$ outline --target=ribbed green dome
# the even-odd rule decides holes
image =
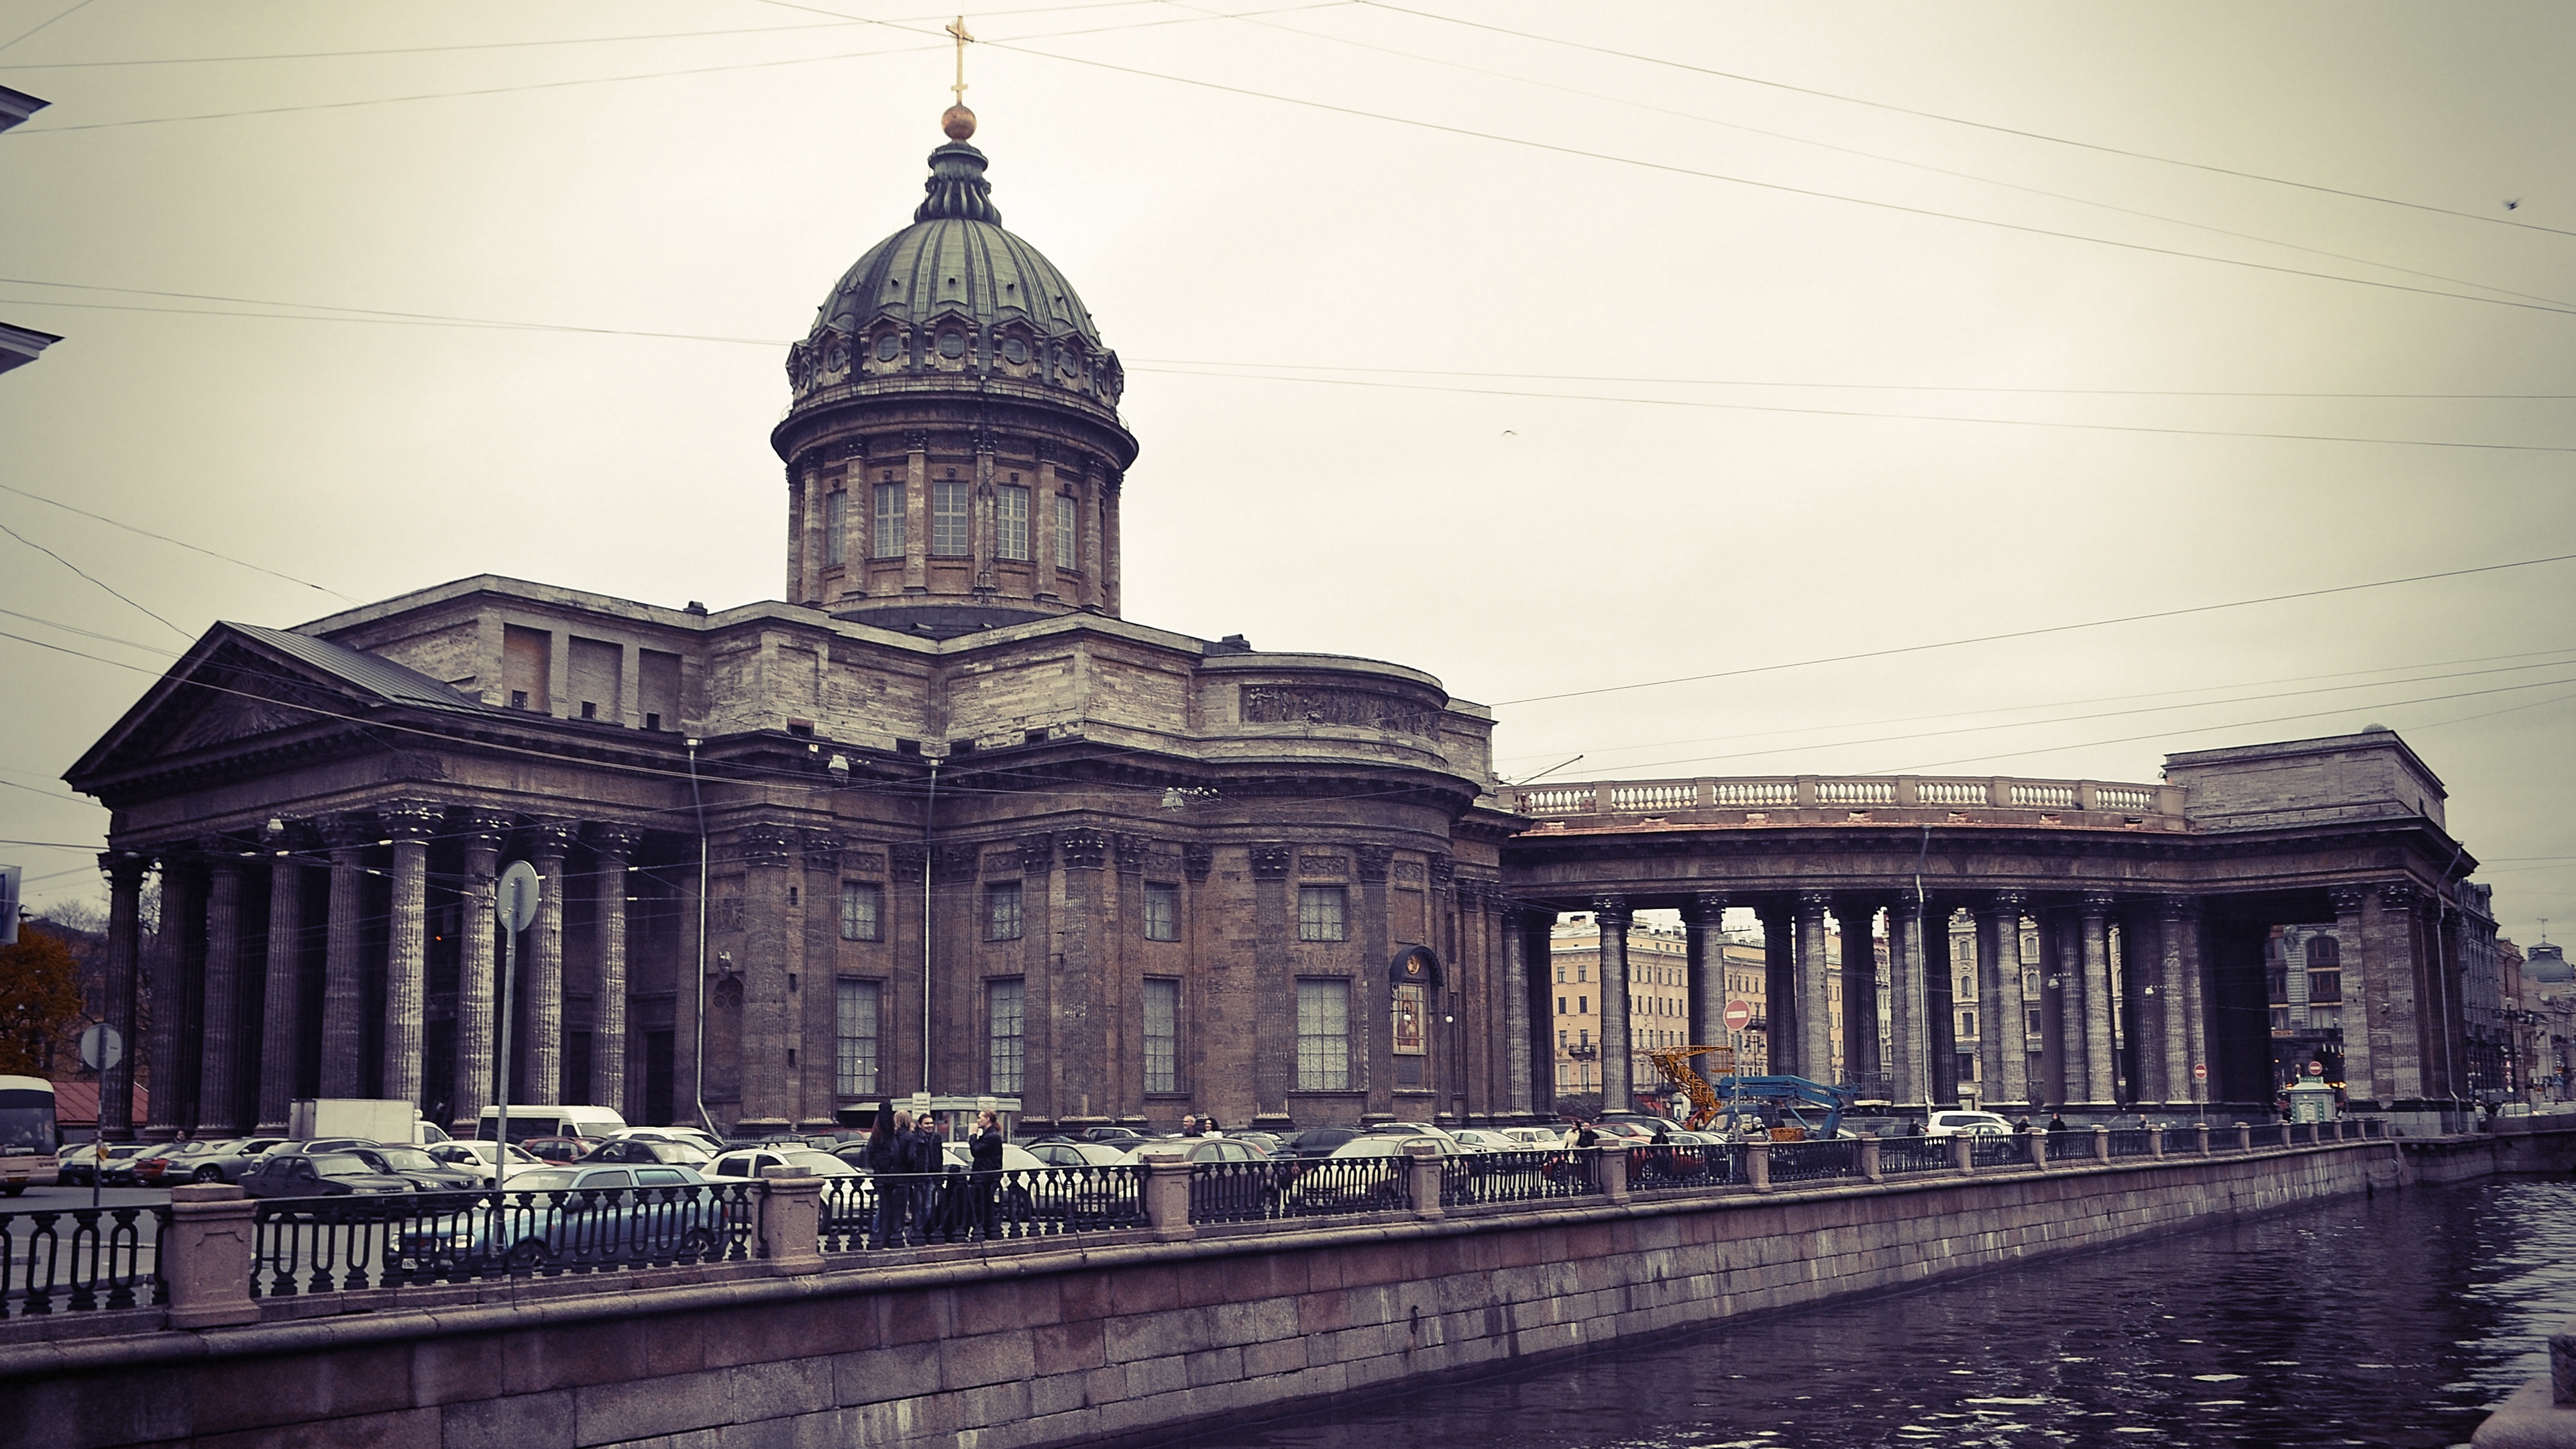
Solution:
[[[924,199],[912,224],[871,247],[841,278],[824,302],[808,338],[791,349],[788,368],[798,405],[817,395],[845,396],[879,381],[913,387],[949,374],[966,383],[1013,382],[1083,399],[1114,411],[1124,377],[1069,280],[1032,245],[1002,228],[983,174],[987,158],[962,140],[934,150]]]

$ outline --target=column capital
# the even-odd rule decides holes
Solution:
[[[1697,892],[1685,914],[1687,923],[1712,930],[1720,928],[1729,900],[1726,892]]]
[[[2195,922],[2203,915],[2204,903],[2198,896],[2168,895],[2158,899],[2159,914],[2164,921],[2182,924]],[[2358,894],[2356,890],[2353,909],[2358,911]]]
[[[444,808],[433,802],[418,800],[397,800],[380,805],[375,812],[380,839],[389,842],[426,842],[437,834],[444,821]]]
[[[1797,896],[1796,913],[1801,922],[1812,920],[1819,921],[1831,911],[1832,892],[1820,890],[1801,890]]]
[[[1455,858],[1445,853],[1432,853],[1427,858],[1426,870],[1431,887],[1435,890],[1450,888],[1455,876]]]
[[[148,858],[131,851],[109,851],[99,853],[96,858],[99,871],[114,886],[127,886],[138,887],[143,876],[151,868]]]
[[[2117,906],[2117,897],[2109,892],[2089,891],[2082,894],[2079,905],[2080,912],[2087,919],[2106,918]]]
[[[1362,883],[1384,885],[1388,879],[1393,853],[1392,849],[1383,845],[1361,844],[1354,848],[1356,876]]]
[[[778,868],[786,866],[798,843],[795,832],[783,825],[767,822],[754,822],[741,827],[737,834],[738,844],[745,862],[754,867]]]
[[[1213,847],[1201,844],[1190,844],[1183,847],[1182,858],[1184,874],[1193,883],[1204,883],[1211,873],[1213,864]]]
[[[371,844],[377,839],[372,820],[367,816],[344,812],[317,817],[313,825],[325,846],[334,852],[359,849]]]
[[[1069,870],[1100,870],[1107,864],[1111,848],[1110,841],[1105,833],[1095,829],[1081,828],[1063,832],[1059,837],[1064,867]],[[1260,850],[1256,849],[1256,872]],[[1285,871],[1284,856],[1281,873]]]
[[[1294,847],[1279,843],[1266,843],[1250,846],[1251,868],[1256,879],[1274,880],[1287,878],[1293,863]]]
[[[1633,912],[1625,895],[1606,894],[1592,898],[1591,906],[1602,930],[1626,930],[1633,921]]]
[[[498,850],[506,842],[514,823],[508,815],[495,812],[470,810],[455,814],[450,819],[452,831],[468,849]]]
[[[1114,840],[1119,873],[1126,875],[1137,875],[1143,872],[1153,841],[1148,837],[1120,832]]]
[[[1021,836],[1016,845],[1020,867],[1024,876],[1044,876],[1052,867],[1054,856],[1054,838],[1050,833],[1040,832]]]
[[[809,871],[839,873],[845,842],[837,835],[827,831],[805,831],[800,834],[799,843],[804,866]],[[619,854],[630,855],[641,842],[643,831],[630,832],[633,838]]]
[[[637,828],[612,823],[592,822],[583,826],[582,837],[594,852],[604,857],[622,861],[630,858],[643,841],[646,832]]]
[[[897,881],[916,881],[920,878],[928,857],[927,847],[917,843],[898,843],[889,847],[889,858],[892,875]]]
[[[531,842],[530,855],[538,861],[550,860],[560,863],[580,837],[580,822],[572,820],[539,820],[530,827]]]
[[[2381,882],[2375,886],[2380,907],[2384,910],[2407,911],[2419,908],[2425,904],[2425,897],[2410,881]]]
[[[2008,913],[2017,924],[2027,905],[2027,893],[2016,889],[2000,889],[1991,893],[1987,909],[1999,915]]]

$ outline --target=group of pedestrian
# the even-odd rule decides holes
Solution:
[[[988,1239],[997,1229],[997,1197],[1005,1137],[995,1110],[982,1111],[967,1138],[970,1168],[967,1197],[961,1200],[948,1188],[944,1127],[933,1113],[915,1115],[886,1103],[879,1106],[863,1155],[877,1197],[870,1241],[878,1247],[924,1244],[936,1233],[959,1239],[967,1228]]]

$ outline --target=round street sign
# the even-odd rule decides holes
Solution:
[[[1724,1010],[1723,1021],[1730,1030],[1742,1030],[1748,1027],[1754,1016],[1750,1003],[1742,999],[1729,1000]]]
[[[2193,1068],[2193,1077],[2195,1081],[2207,1081],[2208,1071],[2205,1064],[2195,1064]]]
[[[121,1034],[106,1024],[95,1024],[83,1032],[79,1040],[79,1053],[83,1065],[90,1070],[104,1072],[119,1064],[125,1055]]]
[[[2305,1065],[2305,1073],[2310,1076],[2321,1076],[2324,1070],[2321,1061],[2312,1059]]]
[[[534,921],[538,913],[542,888],[542,879],[528,861],[518,861],[507,868],[499,878],[496,894],[496,912],[503,927],[514,934],[525,931]]]

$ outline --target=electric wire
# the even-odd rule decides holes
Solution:
[[[27,546],[45,554],[91,584],[164,625],[183,638],[193,638],[188,632],[164,617],[93,576],[43,544],[38,543],[4,524],[0,524],[0,531]]]
[[[1767,87],[1986,131],[2183,168],[2530,231],[2576,237],[2576,232],[2533,223],[2182,159],[2007,126],[1743,74],[1713,69],[1666,57],[1641,54],[1414,9],[1380,0],[1359,0],[1372,7],[1450,25],[1461,26],[1752,85]]]
[[[1872,659],[2192,615],[2574,561],[2576,552],[2230,601],[1924,643],[1646,681],[1566,691],[1493,702],[1498,708]]]
[[[5,51],[12,48],[88,5],[92,0],[75,0],[75,3],[32,28],[21,33],[4,43],[0,43],[0,51]]]
[[[162,533],[156,532],[11,485],[0,481],[0,490],[91,519],[131,533],[163,542],[333,596],[352,604],[363,602],[335,589]]]

